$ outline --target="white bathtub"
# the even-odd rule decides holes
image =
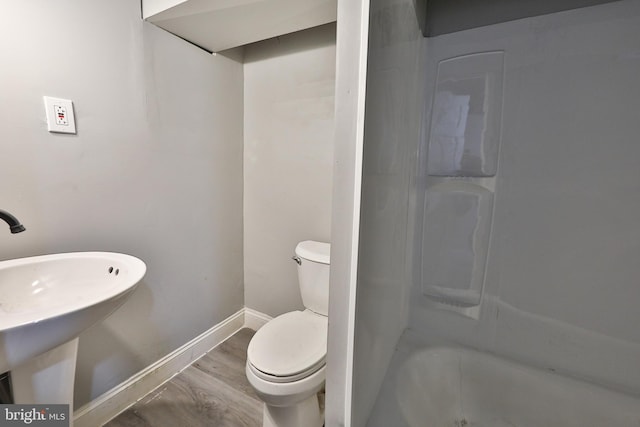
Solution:
[[[369,422],[369,426],[406,427],[640,427],[640,399],[612,391],[546,371],[536,369],[501,359],[485,353],[454,347],[433,347],[416,350],[395,361],[390,371]]]

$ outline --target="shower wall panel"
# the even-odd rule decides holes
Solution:
[[[420,133],[423,82],[422,39],[411,0],[376,0],[371,2],[366,97],[360,233],[355,332],[352,426],[360,426],[364,424],[376,397],[397,342],[407,324],[409,284],[406,259],[408,238],[409,190]]]
[[[636,308],[640,297],[640,226],[640,153],[638,112],[640,108],[640,2],[621,1],[613,3],[479,28],[432,38],[425,43],[427,92],[425,129],[436,129],[436,123],[428,123],[442,84],[436,78],[439,63],[445,59],[491,51],[504,51],[504,98],[500,148],[495,177],[494,205],[481,306],[476,319],[434,307],[424,295],[420,269],[424,262],[433,263],[432,254],[415,244],[410,316],[410,328],[426,337],[442,338],[627,391],[640,393],[640,328],[640,311]],[[415,196],[417,214],[410,233],[426,237],[437,236],[421,223],[425,216],[423,195],[429,190],[432,160],[426,135],[420,148],[420,165]],[[463,234],[459,228],[447,237]]]

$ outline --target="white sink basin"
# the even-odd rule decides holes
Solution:
[[[107,316],[123,303],[146,273],[146,264],[135,257],[116,253],[94,252],[84,252],[39,256],[0,262],[0,373],[13,369],[34,358],[74,339],[84,330]]]

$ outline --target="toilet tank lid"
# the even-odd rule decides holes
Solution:
[[[300,242],[296,247],[295,250],[296,255],[307,260],[320,263],[326,264],[330,264],[330,244],[328,243],[308,240]]]

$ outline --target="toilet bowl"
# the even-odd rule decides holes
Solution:
[[[305,240],[297,245],[294,259],[298,265],[299,284],[305,310],[288,312],[273,319],[256,332],[249,344],[247,354],[246,375],[250,384],[263,402],[263,427],[321,427],[324,423],[324,414],[318,399],[318,393],[324,388],[326,352],[327,347],[329,258],[330,244]]]

